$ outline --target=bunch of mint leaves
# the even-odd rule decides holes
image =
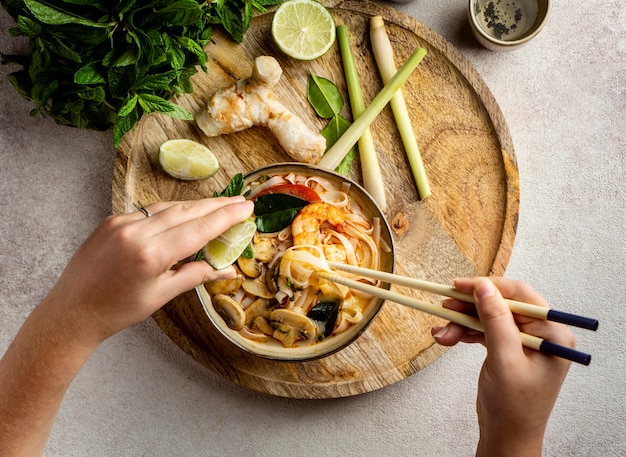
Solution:
[[[236,42],[241,43],[254,13],[266,11],[266,7],[279,4],[283,0],[124,0],[120,1],[98,0],[0,0],[1,5],[16,21],[17,27],[10,29],[11,35],[28,37],[29,55],[2,55],[2,63],[20,64],[22,68],[7,77],[18,92],[36,105],[31,113],[48,115],[60,124],[89,129],[105,130],[113,126],[113,142],[116,147],[145,113],[159,112],[181,119],[192,120],[192,114],[168,100],[173,96],[194,91],[190,79],[200,68],[206,71],[207,56],[203,49],[209,43],[214,26],[222,26]]]

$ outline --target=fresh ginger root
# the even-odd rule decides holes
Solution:
[[[282,70],[275,58],[268,56],[260,56],[255,59],[252,74],[249,78],[238,80],[235,85],[217,92],[208,103],[207,110],[196,116],[196,121],[201,130],[210,137],[237,132],[255,126],[264,126],[270,129],[286,152],[296,161],[317,164],[326,148],[326,141],[323,136],[310,130],[301,119],[292,113],[281,103],[277,100],[273,88],[282,75]]]

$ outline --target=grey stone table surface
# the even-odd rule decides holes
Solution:
[[[625,219],[626,187],[626,7],[623,0],[566,0],[555,3],[548,26],[529,45],[511,53],[497,53],[481,48],[471,36],[466,19],[466,1],[440,0],[415,0],[405,3],[388,3],[421,21],[447,39],[472,63],[497,99],[511,132],[520,173],[521,204],[517,236],[506,276],[529,282],[559,308],[600,318],[599,332],[575,331],[580,348],[594,354],[590,367],[572,366],[548,426],[544,454],[550,456],[626,456],[626,342]],[[475,412],[476,381],[485,352],[481,346],[459,345],[410,378],[369,394],[334,400],[312,401],[285,399],[259,394],[237,386],[201,366],[175,346],[150,319],[110,338],[94,353],[67,392],[45,454],[49,456],[285,456],[289,455],[360,456],[472,456],[478,436]],[[13,68],[0,66],[0,320],[0,349],[3,353],[25,318],[52,285],[75,249],[111,210],[111,178],[115,152],[109,132],[82,131],[57,125],[47,118],[28,116],[32,106],[15,92],[5,77]],[[4,11],[0,12],[0,52],[11,53],[21,47],[7,32],[13,21]]]

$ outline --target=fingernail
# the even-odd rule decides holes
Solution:
[[[448,328],[449,327],[445,326],[443,327],[438,328],[438,330],[432,335],[435,339],[439,339],[444,337],[448,332]]]
[[[495,295],[495,287],[492,281],[487,278],[480,278],[476,280],[474,288],[474,295],[476,300],[487,298]]]
[[[225,269],[217,271],[219,272],[219,279],[223,280],[227,280],[236,278],[237,274],[236,270],[231,266],[232,267],[228,267]]]

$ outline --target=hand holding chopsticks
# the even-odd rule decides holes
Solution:
[[[389,300],[445,319],[471,329],[483,332],[482,322],[472,316],[390,291],[339,276],[323,272],[317,272],[318,276],[327,280]],[[432,293],[451,297],[466,302],[473,303],[474,299],[472,295],[461,293],[452,287],[440,285],[388,273],[360,268],[338,263],[328,262],[331,268],[348,272],[395,284],[402,285]],[[510,309],[515,313],[541,319],[573,324],[589,329],[596,330],[598,326],[597,320],[559,312],[550,312],[550,309],[513,300],[505,300]],[[535,336],[520,332],[521,339],[524,346],[586,365],[590,364],[590,355],[574,349],[556,344]]]

